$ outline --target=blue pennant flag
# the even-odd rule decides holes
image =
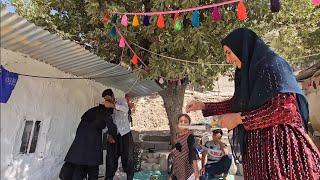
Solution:
[[[192,22],[191,20],[192,26],[196,28],[200,26],[200,13],[197,9],[196,11],[193,11],[192,14]]]
[[[6,103],[8,101],[11,94],[17,82],[18,78],[18,74],[16,73],[11,72],[7,70],[1,65],[0,73],[1,77],[0,81],[1,86],[1,90],[0,94],[1,98],[1,103]]]
[[[112,27],[109,32],[109,35],[113,38],[115,38],[117,36],[117,32],[115,27]]]

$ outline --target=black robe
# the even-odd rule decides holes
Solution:
[[[106,126],[110,129],[117,129],[113,121],[112,116],[113,109],[108,109],[101,105],[98,106],[94,107],[85,112],[83,116],[81,117],[81,121],[77,129],[76,135],[74,140],[65,158],[65,161],[71,163],[79,165],[85,165],[94,166],[103,164],[102,136],[102,131]]]

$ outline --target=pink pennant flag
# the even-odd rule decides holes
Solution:
[[[121,19],[121,24],[124,26],[128,26],[128,19],[126,15],[123,15]]]
[[[315,5],[320,5],[320,0],[312,0],[312,3]]]
[[[181,80],[178,80],[177,84],[179,85],[177,86],[181,86],[182,85]]]
[[[164,82],[163,78],[160,78],[159,81],[160,84],[163,84]]]
[[[216,22],[221,20],[221,15],[218,7],[214,7],[211,16],[212,14],[212,20]]]
[[[119,42],[119,47],[124,48],[125,46],[125,40],[122,36]]]

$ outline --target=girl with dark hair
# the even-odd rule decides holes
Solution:
[[[172,154],[174,159],[173,162],[172,179],[175,180],[186,180],[191,176],[194,174],[196,180],[199,176],[199,171],[197,163],[198,158],[196,148],[194,135],[186,128],[182,126],[188,126],[191,122],[191,118],[186,114],[181,114],[178,118],[178,133],[176,137],[176,141],[175,148],[171,153],[171,156]]]
[[[233,131],[233,135],[231,144],[235,153],[238,146],[240,153],[234,155],[243,162],[245,179],[257,179],[261,180],[278,179],[276,180],[289,179],[293,180],[300,179],[307,179],[316,180],[320,179],[320,155],[319,151],[308,135],[306,129],[309,118],[307,101],[301,90],[289,65],[286,61],[270,49],[252,30],[245,28],[239,28],[232,32],[222,40],[226,61],[233,64],[236,68],[235,75],[235,89],[234,96],[229,100],[217,103],[205,103],[194,101],[188,104],[186,108],[187,112],[198,110],[203,110],[204,116],[209,116],[222,114],[218,122],[221,126]]]

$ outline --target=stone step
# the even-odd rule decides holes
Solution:
[[[144,135],[140,137],[139,138],[143,141],[153,141],[166,142],[170,142],[170,135],[168,136],[162,136],[148,135]]]
[[[152,141],[143,141],[141,144],[141,148],[146,150],[148,149],[152,149],[156,151],[161,150],[170,150],[171,148],[170,142],[166,142]]]

